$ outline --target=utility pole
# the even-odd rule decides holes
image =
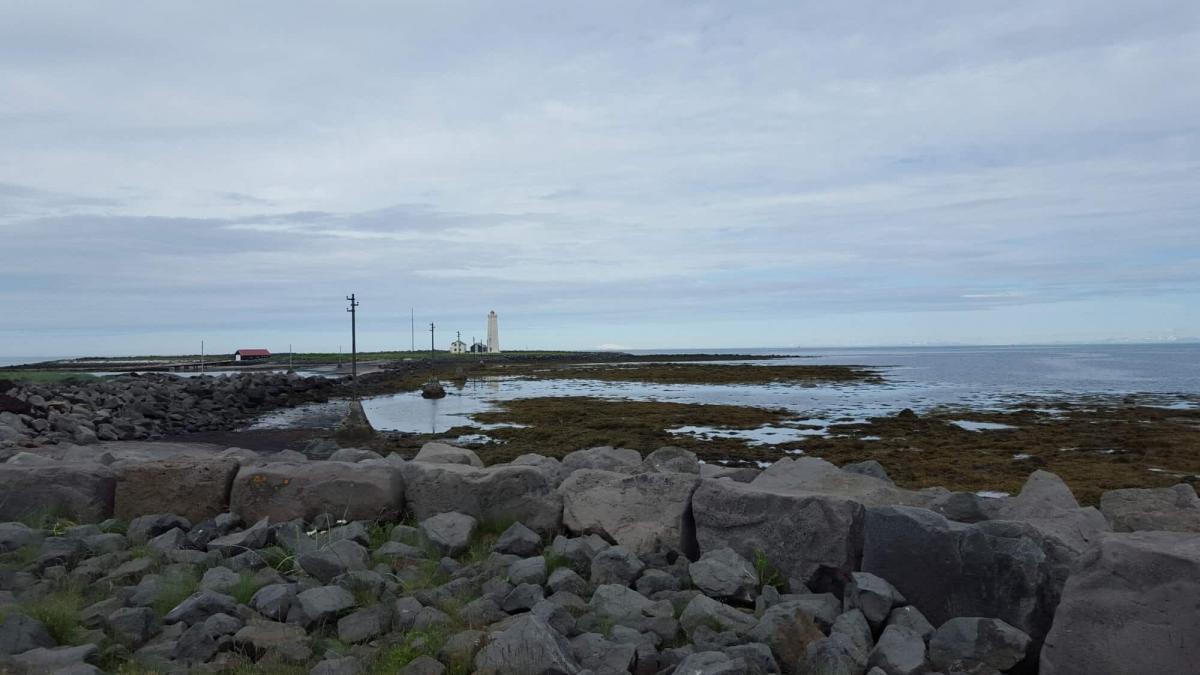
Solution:
[[[293,345],[289,344],[289,372],[293,372],[293,353],[292,346]]]
[[[350,378],[353,378],[355,384],[359,383],[359,341],[358,324],[356,321],[358,314],[359,301],[354,299],[354,293],[350,293],[346,298],[349,302],[351,306],[346,307],[346,311],[350,312]]]
[[[205,356],[205,343],[202,339],[201,345],[201,349],[200,370],[202,374],[205,370],[205,366],[204,362]]]
[[[415,353],[415,309],[410,306],[410,351]]]
[[[431,344],[431,357],[430,361],[432,365],[435,354],[435,324],[430,322]]]

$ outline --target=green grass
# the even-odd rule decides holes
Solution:
[[[0,371],[0,379],[7,379],[24,383],[58,383],[76,381],[82,382],[102,379],[91,374],[65,371],[43,371],[13,370],[11,371]]]
[[[546,548],[542,554],[546,564],[547,577],[556,570],[562,567],[568,567],[568,562],[566,558]]]
[[[373,521],[368,527],[368,532],[369,542],[368,546],[369,550],[374,551],[390,540],[390,532],[393,524],[380,521]]]
[[[79,612],[87,604],[81,590],[75,587],[67,586],[54,591],[45,597],[20,605],[23,613],[41,622],[58,645],[75,645],[80,627]]]
[[[236,599],[239,604],[248,605],[254,594],[264,585],[256,581],[253,575],[243,572],[239,577],[239,581],[228,594],[232,597]]]
[[[191,568],[186,571],[174,570],[163,575],[160,588],[153,606],[154,610],[160,617],[164,616],[189,597],[196,592],[200,579],[199,575]]]
[[[766,586],[774,586],[777,588],[781,587],[784,581],[782,576],[779,572],[770,562],[764,553],[760,551],[755,551],[754,556],[754,566],[760,592]]]
[[[379,675],[394,673],[398,671],[420,656],[428,656],[435,658],[449,636],[450,632],[447,628],[436,628],[425,630],[416,630],[408,632],[401,643],[394,645],[380,653],[371,671]],[[451,670],[455,675],[457,671]]]
[[[19,548],[4,554],[0,556],[0,568],[9,568],[22,569],[34,563],[37,559],[39,551],[39,546],[32,544],[28,544]]]

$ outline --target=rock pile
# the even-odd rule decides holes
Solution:
[[[432,673],[836,673],[880,675],[927,673],[1100,673],[1189,672],[1200,657],[1200,584],[1200,534],[1166,531],[1117,533],[1096,509],[1081,508],[1055,475],[1036,471],[1016,497],[990,499],[938,490],[908,491],[894,486],[881,470],[843,470],[817,459],[784,460],[759,473],[698,464],[686,451],[666,447],[649,455],[598,447],[557,460],[527,454],[510,464],[485,467],[470,450],[430,443],[412,460],[343,447],[328,461],[268,461],[247,452],[91,466],[96,473],[109,472],[112,486],[63,483],[92,500],[93,525],[0,523],[0,672],[100,672],[132,660],[158,672],[297,669],[319,674],[371,672]],[[1145,522],[1180,522],[1189,502],[1152,495],[1120,494],[1121,514],[1138,513]],[[63,478],[43,466],[17,465],[48,485]],[[171,483],[186,474],[206,477],[185,488]]]
[[[204,376],[185,378],[161,374],[125,375],[113,378],[41,385],[0,381],[0,449],[37,446],[52,443],[94,444],[99,441],[152,439],[163,435],[194,431],[227,429],[246,417],[272,408],[305,402],[325,400],[335,386],[334,381],[325,378],[276,373],[244,373],[230,376]]]

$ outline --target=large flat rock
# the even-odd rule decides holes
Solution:
[[[98,522],[112,516],[113,511],[116,476],[113,471],[102,465],[86,463],[55,465],[0,465],[0,521],[20,520],[30,516],[45,515],[61,516],[81,522]]]
[[[1200,533],[1139,532],[1107,535],[1082,561],[1067,583],[1051,629],[1041,650],[1040,671],[1044,675],[1083,673],[1091,675],[1120,675],[1128,673],[1195,673],[1200,656]]]
[[[580,534],[598,534],[642,556],[659,549],[674,550],[690,556],[696,553],[691,517],[691,497],[699,482],[697,474],[679,473],[644,473],[632,475],[605,470],[581,469],[571,474],[559,488],[563,501],[563,523],[571,531]]]
[[[322,461],[318,462],[282,462],[241,467],[233,482],[229,509],[250,523],[267,516],[274,522],[301,519],[309,521],[321,513],[329,513],[348,520],[399,519],[403,511],[405,490],[404,482],[399,469],[378,464],[360,464]]]
[[[229,510],[229,499],[231,487],[239,468],[239,463],[231,459],[184,457],[172,459],[120,464],[116,467],[117,479],[115,495],[115,513],[117,518],[127,521],[142,515],[169,513],[180,515],[196,524]]]
[[[413,462],[406,462],[401,468],[406,486],[405,496],[408,508],[420,521],[443,512],[457,512],[469,515],[482,522],[520,522],[543,535],[556,533],[562,522],[562,497],[555,489],[553,479],[537,467],[525,465],[500,465],[484,468],[452,463]]]

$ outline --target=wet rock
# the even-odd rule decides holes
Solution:
[[[678,473],[642,473],[630,476],[622,472],[583,469],[574,471],[558,488],[563,500],[563,525],[576,534],[596,534],[625,547],[640,556],[647,555],[659,548],[690,554],[696,552],[687,515],[698,480],[696,474]]]

